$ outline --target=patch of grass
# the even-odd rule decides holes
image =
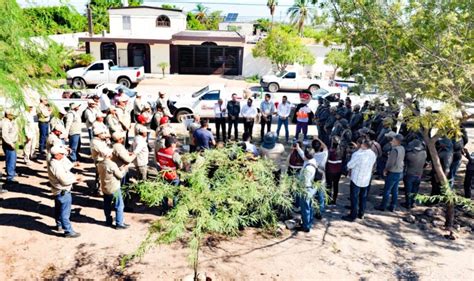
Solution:
[[[246,77],[245,80],[247,83],[258,83],[260,82],[260,78],[262,78],[258,75],[252,75],[254,76]]]

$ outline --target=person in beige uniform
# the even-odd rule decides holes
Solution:
[[[136,155],[126,149],[124,145],[125,139],[126,136],[124,132],[115,132],[112,136],[112,138],[114,142],[113,146],[113,150],[112,161],[114,161],[119,166],[126,166],[125,174],[123,178],[122,177],[121,185],[125,185],[127,183],[128,179],[128,165],[132,163],[135,159]]]
[[[71,103],[71,110],[67,113],[66,118],[66,131],[69,137],[69,145],[71,149],[70,159],[76,167],[79,166],[78,158],[79,156],[79,151],[81,139],[81,134],[83,123],[82,125],[81,117],[79,113],[80,105],[79,103]]]
[[[80,236],[80,234],[74,231],[70,222],[70,216],[72,201],[71,191],[73,184],[78,183],[83,181],[83,177],[74,175],[70,170],[72,169],[73,165],[66,157],[67,149],[62,145],[56,145],[51,148],[52,159],[48,164],[48,175],[55,203],[55,216],[56,226],[58,231],[64,230],[64,236],[67,238],[75,238]]]
[[[109,136],[109,131],[102,128],[96,128],[93,132],[94,136],[91,143],[91,156],[94,162],[96,168],[95,171],[96,171],[95,178],[94,193],[100,193],[99,184],[98,172],[97,171],[98,164],[104,160],[103,155],[106,151],[110,150],[110,148],[107,141]]]
[[[31,166],[31,161],[35,156],[35,151],[38,140],[38,136],[37,131],[38,126],[35,121],[36,113],[34,109],[34,106],[32,102],[28,102],[28,108],[26,114],[25,113],[26,118],[25,131],[26,141],[24,147],[23,153],[24,161],[27,166]]]
[[[121,181],[125,174],[128,165],[127,164],[119,166],[112,160],[113,150],[109,149],[101,152],[101,156],[104,160],[98,164],[98,170],[101,189],[103,194],[104,204],[104,212],[106,219],[106,224],[109,226],[113,226],[112,221],[111,210],[113,205],[116,212],[115,223],[115,229],[125,229],[130,226],[124,223],[124,203],[121,191]]]
[[[139,128],[138,135],[134,137],[133,148],[133,153],[137,156],[134,162],[139,176],[139,180],[146,180],[147,178],[148,161],[149,153],[148,144],[146,140],[147,135],[148,131],[145,127]]]
[[[51,117],[50,126],[50,130],[52,130],[55,126],[59,124],[63,126],[65,129],[65,126],[64,119],[67,114],[66,110],[62,107],[58,107],[58,111],[56,115],[52,115]]]
[[[125,130],[126,134],[126,138],[125,145],[127,147],[129,146],[128,139],[129,135],[128,134],[131,127],[131,125],[130,108],[127,106],[129,98],[125,95],[124,94],[119,97],[117,101],[116,112],[118,118],[124,132]]]
[[[5,117],[2,122],[2,147],[5,154],[5,162],[6,176],[7,174],[6,181],[7,184],[14,184],[18,182],[14,178],[16,175],[16,163],[17,159],[16,144],[18,140],[18,134],[19,130],[16,121],[16,116],[15,112],[11,109],[7,109],[5,113]]]
[[[105,123],[108,127],[111,135],[115,132],[125,132],[120,122],[119,118],[117,114],[117,110],[115,106],[110,106],[109,108],[109,112],[105,120]]]
[[[44,151],[46,146],[46,142],[49,132],[49,124],[51,117],[52,110],[48,103],[48,101],[46,97],[41,97],[40,99],[40,103],[37,109],[38,121],[39,131],[40,135],[39,146],[39,153],[44,155]]]
[[[95,115],[96,119],[93,123],[92,126],[92,136],[94,135],[93,132],[93,131],[97,129],[103,131],[109,131],[109,129],[105,123],[104,122],[105,114],[101,112],[97,112]],[[110,134],[109,135],[110,137]]]
[[[141,114],[141,113],[143,109],[145,104],[142,99],[142,94],[139,92],[137,92],[134,102],[133,106],[133,110],[135,118],[135,121],[137,121],[136,117]]]
[[[60,124],[59,124],[54,127],[48,137],[46,144],[46,150],[47,152],[46,159],[48,163],[51,159],[51,149],[52,147],[57,145],[61,145],[65,146],[66,142],[64,138],[65,134],[65,128]],[[66,147],[67,152],[68,150],[67,156],[70,152],[70,148]]]
[[[96,115],[100,112],[98,108],[97,104],[93,99],[89,99],[88,102],[88,107],[84,110],[86,129],[87,127],[89,139],[91,142],[93,135],[93,131],[92,126],[93,124],[96,120]]]

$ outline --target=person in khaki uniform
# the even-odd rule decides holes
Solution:
[[[105,123],[104,122],[105,114],[101,112],[97,112],[95,115],[96,119],[92,124],[92,137],[93,135],[93,131],[97,129],[101,130],[102,131],[109,131],[109,129]]]
[[[73,165],[66,157],[67,149],[62,145],[56,145],[51,148],[52,159],[48,164],[48,177],[50,182],[55,203],[55,216],[56,226],[58,231],[64,230],[64,236],[67,238],[75,238],[80,236],[80,234],[74,231],[69,220],[70,216],[72,201],[71,189],[73,184],[78,183],[83,181],[83,177],[74,175],[70,170],[72,169]]]
[[[6,176],[7,174],[6,180],[7,184],[14,184],[18,182],[14,180],[15,175],[17,156],[16,147],[16,143],[18,140],[18,134],[19,130],[15,119],[16,119],[15,112],[11,109],[7,109],[5,113],[5,117],[2,122],[2,147],[5,154],[5,162]]]
[[[128,165],[123,165],[119,167],[112,159],[113,151],[112,149],[108,149],[100,153],[104,160],[97,165],[99,176],[101,189],[103,194],[104,204],[104,212],[106,219],[106,224],[109,226],[113,226],[112,221],[111,210],[113,205],[116,212],[115,223],[115,229],[125,229],[130,226],[124,223],[124,203],[121,191],[121,181],[125,174]]]
[[[137,156],[135,160],[135,166],[139,176],[139,180],[147,180],[147,173],[149,152],[148,145],[146,139],[148,131],[145,126],[139,129],[138,134],[134,139],[133,146],[133,153]]]
[[[91,141],[93,137],[93,130],[92,126],[94,122],[95,124],[96,119],[96,115],[100,112],[95,101],[93,99],[89,99],[88,102],[88,106],[85,110],[84,112],[85,118],[86,127],[88,131],[89,140]]]
[[[65,129],[61,124],[57,124],[56,126],[52,128],[52,132],[49,135],[46,144],[46,150],[47,152],[46,159],[48,163],[51,159],[51,149],[52,147],[57,145],[61,145],[65,146],[65,138],[64,140],[65,134]],[[67,156],[70,152],[70,148],[66,147],[66,148],[68,152]]]
[[[110,148],[108,144],[108,139],[109,135],[108,131],[101,128],[97,128],[93,131],[94,137],[91,143],[91,156],[94,162],[96,168],[95,183],[94,192],[98,194],[100,193],[99,184],[99,179],[97,169],[98,164],[104,160],[103,156],[104,152],[108,151]]]
[[[50,130],[52,130],[55,126],[59,124],[63,126],[64,128],[66,127],[64,121],[64,119],[67,114],[66,110],[62,107],[58,107],[58,111],[57,115],[55,115],[51,116],[50,126]]]
[[[128,165],[132,163],[135,159],[136,155],[126,149],[124,145],[126,134],[123,132],[115,132],[112,136],[113,142],[114,140],[113,148],[113,152],[112,161],[114,161],[118,166],[122,166],[127,165],[127,169],[125,170],[125,174],[123,178],[122,177],[121,185],[125,185],[127,183],[128,179]]]
[[[122,127],[122,130],[126,132],[126,137],[125,146],[129,148],[129,141],[128,143],[129,136],[128,134],[131,127],[131,111],[129,106],[127,106],[129,98],[124,94],[122,94],[117,100],[116,113],[120,123]]]
[[[109,107],[109,112],[105,120],[105,123],[108,127],[111,135],[115,132],[125,132],[121,124],[118,116],[116,107],[112,106]]]
[[[23,153],[24,161],[27,166],[31,166],[31,161],[35,156],[35,151],[38,140],[37,133],[37,125],[35,121],[36,112],[35,112],[33,103],[28,101],[28,108],[26,114],[25,113],[26,118],[25,131],[26,141],[24,147]]]
[[[49,132],[49,123],[51,118],[52,108],[49,106],[48,101],[46,97],[41,97],[40,99],[40,103],[37,109],[38,120],[39,132],[40,132],[39,151],[40,154],[44,154],[44,151],[46,146],[46,142]]]
[[[79,103],[72,103],[71,106],[71,110],[67,113],[66,118],[66,130],[68,134],[69,138],[69,145],[71,149],[70,159],[76,167],[80,165],[78,161],[80,144],[81,140],[82,122],[81,117],[79,113],[80,105]]]

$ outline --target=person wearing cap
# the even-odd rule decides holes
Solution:
[[[128,134],[131,127],[131,118],[130,114],[131,110],[129,106],[127,106],[129,98],[124,94],[123,94],[117,99],[116,114],[120,123],[122,127],[122,130],[126,132],[126,139],[125,144],[127,148],[128,146]]]
[[[200,128],[200,121],[201,119],[199,115],[198,114],[194,114],[193,122],[189,124],[188,128],[187,129],[189,133],[190,141],[190,151],[191,153],[196,151],[196,144],[194,140],[193,135],[196,130]]]
[[[409,143],[406,150],[405,159],[405,174],[403,180],[405,188],[405,199],[406,201],[402,206],[408,209],[413,208],[415,199],[415,197],[418,193],[419,187],[421,182],[421,178],[423,174],[423,170],[426,162],[427,157],[427,153],[421,141],[416,139]]]
[[[216,142],[212,133],[208,130],[209,122],[207,119],[201,119],[200,123],[201,127],[194,132],[193,136],[197,151],[201,151],[212,148],[211,147],[211,146],[215,146]]]
[[[273,102],[271,102],[271,95],[267,93],[264,98],[260,105],[260,111],[261,115],[260,122],[261,128],[260,132],[261,140],[262,142],[265,132],[265,126],[266,128],[266,133],[270,132],[271,130],[272,117],[275,113],[275,106]]]
[[[124,145],[126,135],[125,132],[115,132],[112,134],[113,146],[112,145],[113,152],[112,159],[119,167],[123,166],[127,167],[125,171],[124,176],[121,181],[121,184],[124,185],[128,182],[128,168],[131,163],[136,159],[136,155],[126,149]]]
[[[147,142],[149,141],[150,133],[150,126],[153,119],[153,112],[149,103],[144,103],[142,111],[140,115],[144,117],[144,123],[143,125],[148,129]]]
[[[93,159],[95,166],[95,183],[93,192],[100,193],[98,175],[97,170],[97,166],[100,162],[104,160],[102,155],[110,149],[107,141],[109,136],[109,131],[105,129],[100,127],[96,127],[93,132],[94,136],[91,143],[91,158]]]
[[[117,91],[117,92],[113,98],[113,105],[116,106],[118,105],[120,101],[119,100],[124,98],[125,97],[128,101],[128,96],[125,95],[122,88],[119,88]]]
[[[17,183],[14,179],[16,175],[16,163],[17,159],[16,144],[18,140],[18,135],[19,129],[16,121],[16,117],[13,109],[7,109],[5,113],[5,117],[2,122],[2,147],[5,154],[5,159],[6,179],[7,183],[12,184]]]
[[[51,159],[51,148],[54,146],[65,146],[65,142],[66,143],[64,139],[65,135],[65,127],[60,124],[58,124],[54,127],[53,127],[51,132],[48,137],[46,144],[46,150],[47,154],[46,156],[46,160],[48,163]],[[68,152],[69,155],[70,149],[71,148],[67,148]]]
[[[252,135],[253,133],[253,128],[255,120],[256,117],[258,113],[257,109],[253,104],[253,100],[249,97],[246,104],[242,106],[241,110],[241,114],[244,119],[244,132],[247,132],[250,136],[251,139],[253,139]]]
[[[109,92],[108,88],[104,88],[103,87],[102,92],[99,97],[99,109],[104,113],[106,113],[111,105],[110,97],[109,96]]]
[[[156,137],[155,142],[155,151],[157,151],[164,147],[165,147],[164,141],[166,137],[172,135],[176,135],[169,123],[169,119],[167,116],[163,116],[160,120],[159,124],[160,124],[155,133]]]
[[[362,128],[363,120],[363,115],[360,110],[360,105],[355,105],[353,109],[353,112],[350,119],[349,126],[353,133]]]
[[[93,124],[96,120],[96,116],[99,111],[96,103],[93,99],[90,99],[86,102],[88,102],[88,106],[83,113],[85,117],[85,122],[88,132],[89,140],[92,141],[93,135],[93,130],[92,126]]]
[[[134,162],[136,169],[138,173],[138,180],[146,180],[147,178],[148,161],[149,157],[149,151],[148,144],[146,138],[147,138],[148,130],[146,127],[139,127],[137,134],[134,139],[132,147],[132,151],[137,156]]]
[[[26,141],[24,146],[23,155],[25,164],[28,166],[31,164],[31,160],[34,159],[36,146],[38,142],[38,137],[37,130],[38,126],[35,120],[36,115],[36,111],[32,102],[30,101],[28,104],[27,112],[25,114],[26,120],[25,129],[25,133]]]
[[[69,137],[69,145],[71,149],[70,159],[74,163],[75,167],[79,165],[78,159],[79,155],[79,151],[81,139],[82,123],[81,116],[79,113],[80,103],[72,103],[70,111],[66,114],[66,131]]]
[[[330,140],[329,137],[335,124],[337,120],[336,113],[337,115],[337,110],[335,106],[329,108],[329,115],[324,125],[326,139],[324,140],[326,145],[328,145]]]
[[[225,106],[224,105],[224,101],[221,97],[216,104],[214,104],[215,127],[216,127],[216,138],[217,140],[221,140],[226,143],[226,136],[227,138],[226,131],[226,124],[227,110]],[[221,130],[222,132],[222,140],[221,137]]]
[[[312,202],[314,197],[316,193],[314,186],[315,177],[318,169],[318,165],[314,158],[314,151],[311,147],[307,147],[304,151],[304,162],[303,167],[299,175],[299,179],[304,185],[306,190],[306,194],[302,195],[297,199],[301,212],[301,218],[302,222],[301,227],[297,229],[306,232],[310,232],[314,221],[314,210]],[[298,143],[296,143],[295,147],[297,150],[301,150]]]
[[[159,104],[163,109],[164,115],[170,117],[172,117],[173,116],[170,111],[168,104],[168,98],[167,98],[165,93],[160,91],[159,93],[159,97],[157,101],[157,105]]]
[[[50,106],[46,97],[41,97],[40,99],[40,103],[37,109],[38,120],[39,132],[40,136],[39,143],[39,153],[44,155],[44,151],[46,146],[46,140],[48,136],[49,132],[49,123],[51,119],[52,108]]]
[[[283,154],[285,151],[283,144],[276,142],[277,138],[276,134],[272,132],[267,132],[264,137],[260,149],[261,155],[263,158],[271,160],[274,163],[275,167],[274,171],[275,179],[279,181],[281,171],[284,164]]]
[[[110,106],[108,110],[109,111],[107,115],[105,120],[105,124],[107,125],[111,135],[116,132],[125,132],[125,130],[123,128],[117,115],[117,111],[115,106]]]
[[[97,112],[95,112],[95,120],[92,124],[91,133],[92,137],[94,134],[93,135],[94,130],[98,129],[102,131],[109,131],[109,129],[105,123],[104,122],[105,114],[99,111]]]
[[[389,154],[387,162],[383,173],[385,177],[385,181],[383,199],[381,205],[376,207],[375,209],[381,211],[385,211],[387,208],[390,195],[392,196],[390,204],[388,210],[393,212],[397,206],[399,182],[402,178],[404,166],[405,150],[401,143],[403,140],[403,135],[398,134],[393,137],[391,142],[392,148]]]
[[[48,175],[55,203],[55,216],[56,226],[58,231],[64,230],[64,237],[71,238],[79,237],[81,235],[74,231],[70,222],[70,216],[72,201],[71,191],[73,184],[78,183],[83,181],[83,177],[72,174],[70,170],[72,169],[73,165],[66,157],[67,149],[62,145],[56,145],[51,148],[52,159],[48,163]]]
[[[65,127],[64,119],[67,114],[66,110],[62,107],[58,107],[58,111],[57,114],[52,115],[49,123],[50,125],[50,130],[54,130],[52,129],[59,124]]]
[[[289,134],[288,119],[291,112],[292,104],[287,100],[287,96],[283,96],[282,98],[282,102],[278,105],[277,112],[278,120],[276,134],[279,139],[280,131],[283,124],[285,131],[285,140],[287,144],[289,141]]]
[[[351,222],[356,220],[356,218],[362,219],[364,216],[367,198],[372,175],[372,170],[376,160],[376,155],[370,148],[370,141],[366,138],[362,137],[357,140],[358,150],[352,154],[351,158],[347,165],[349,171],[350,185],[350,192],[351,210],[350,214],[342,217],[342,219]]]
[[[173,185],[177,186],[181,183],[178,175],[177,170],[183,168],[183,164],[181,160],[181,157],[176,149],[177,143],[175,136],[167,136],[165,139],[165,146],[156,152],[156,165],[159,172],[163,180]],[[168,202],[168,198],[164,198],[164,206],[167,210],[169,207]],[[176,198],[173,198],[173,206],[176,205]]]
[[[226,108],[228,116],[228,122],[227,139],[231,140],[232,126],[234,126],[234,141],[238,141],[238,127],[240,112],[241,110],[240,103],[237,99],[237,94],[233,93],[230,101],[228,101]]]
[[[113,222],[111,214],[112,205],[116,213],[115,220],[115,229],[119,230],[122,229],[126,229],[130,226],[124,223],[124,202],[121,191],[121,181],[125,174],[127,169],[127,165],[118,166],[117,163],[112,160],[113,151],[111,148],[100,152],[103,159],[97,166],[99,177],[101,190],[103,194],[104,204],[104,212],[106,220],[106,225],[113,226]]]
[[[326,143],[330,143],[327,139],[328,137],[324,128],[326,121],[329,117],[329,104],[324,101],[326,101],[323,97],[319,97],[318,100],[318,106],[316,110],[315,117],[316,124],[318,133],[318,138],[322,140]]]
[[[296,123],[296,127],[295,138],[297,142],[299,138],[299,135],[302,131],[303,135],[303,141],[307,141],[308,137],[307,139],[308,126],[313,115],[313,113],[310,108],[306,102],[299,102],[301,103],[297,105],[295,109],[295,113],[293,117],[293,123]]]
[[[135,119],[135,121],[137,121],[137,117],[141,114],[144,108],[145,104],[142,99],[142,95],[141,92],[137,92],[134,102],[133,107],[133,111]]]

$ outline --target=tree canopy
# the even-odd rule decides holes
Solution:
[[[54,7],[35,7],[22,9],[26,19],[30,24],[30,27],[34,35],[46,35],[70,33],[87,31],[87,19],[73,8],[69,6],[56,6]]]
[[[258,42],[252,51],[254,57],[265,57],[271,60],[277,67],[281,71],[285,70],[287,66],[297,63],[303,65],[312,65],[315,61],[314,57],[301,41],[301,40],[296,34],[287,32],[280,28],[275,26],[269,33],[266,38]]]

